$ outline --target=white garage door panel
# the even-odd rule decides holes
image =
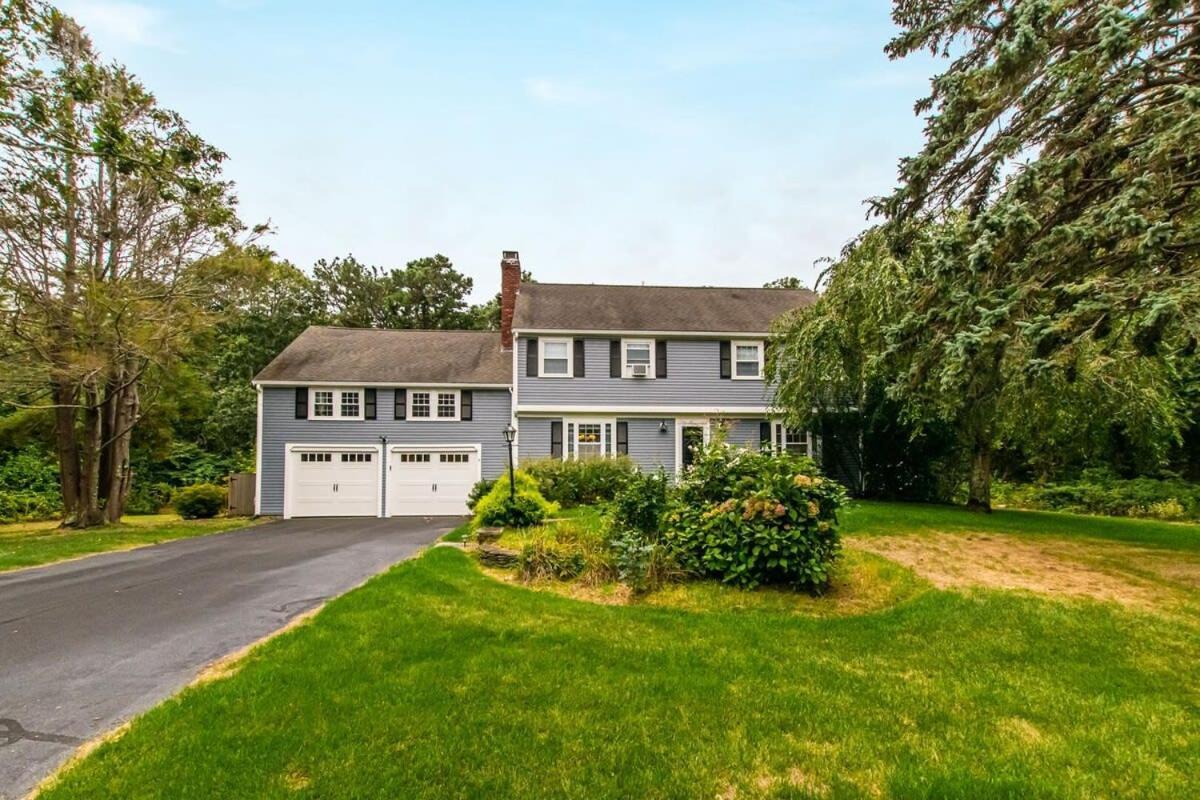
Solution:
[[[319,450],[294,447],[289,454],[289,476],[286,502],[290,516],[377,516],[379,512],[380,453],[366,450]]]
[[[418,450],[414,449],[392,452],[389,462],[389,516],[429,515],[468,515],[467,499],[471,488],[479,480],[480,472],[478,449],[448,448],[443,449],[433,448]]]

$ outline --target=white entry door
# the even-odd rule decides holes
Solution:
[[[393,450],[389,456],[388,493],[388,516],[429,516],[470,514],[466,500],[472,487],[480,478],[481,472],[478,446],[416,448],[408,446]]]
[[[380,491],[380,452],[369,447],[340,449],[297,446],[289,447],[288,477],[285,501],[285,516],[292,517],[327,516],[378,516]]]

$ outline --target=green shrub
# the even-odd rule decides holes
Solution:
[[[827,587],[840,547],[835,514],[845,501],[845,490],[835,482],[820,476],[812,460],[788,455],[729,448],[716,441],[698,452],[694,465],[679,483],[665,522],[664,538],[685,570],[749,589],[762,584],[779,584],[818,592]]]
[[[521,469],[535,478],[543,496],[565,508],[601,503],[613,499],[628,477],[638,471],[635,463],[625,455],[611,458],[598,458],[578,460],[543,459],[523,462]]]
[[[208,483],[199,483],[176,490],[173,500],[173,505],[177,513],[185,519],[205,519],[214,517],[225,508],[227,497],[226,491],[223,487]]]
[[[998,482],[994,485],[993,498],[996,505],[1115,516],[1152,517],[1164,519],[1200,519],[1200,485],[1174,477],[1120,479],[1103,469],[1084,470],[1076,481],[1045,484],[1014,484]]]
[[[667,508],[671,483],[661,470],[656,473],[646,473],[636,472],[628,476],[606,509],[614,528],[621,530],[629,529],[644,533],[655,533],[660,530],[661,519]]]
[[[62,515],[61,500],[57,493],[53,495],[25,490],[0,489],[0,522],[13,522],[52,519]]]
[[[488,491],[475,505],[475,518],[480,524],[514,527],[526,527],[540,523],[550,514],[558,512],[557,505],[546,500],[539,491],[537,482],[521,469],[515,472],[515,497],[510,497],[510,483],[507,473],[497,480]]]
[[[496,481],[489,479],[482,479],[473,485],[468,495],[467,504],[469,509],[474,511],[478,503],[491,489]]]
[[[53,456],[37,445],[28,445],[0,455],[0,522],[7,522],[54,518],[61,515],[62,511],[57,464]]]
[[[125,512],[131,514],[157,514],[172,501],[172,487],[168,484],[160,482],[150,483],[139,481],[135,479],[126,502]]]

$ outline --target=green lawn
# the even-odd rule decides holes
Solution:
[[[874,613],[824,618],[793,613],[599,605],[503,583],[483,574],[465,552],[435,547],[332,603],[310,623],[265,644],[232,677],[196,687],[144,715],[124,736],[96,750],[43,796],[50,798],[368,797],[791,798],[878,796],[992,798],[1188,797],[1200,795],[1200,618],[1133,610],[1116,604],[988,589],[942,591],[924,586]],[[969,531],[1034,540],[1052,534],[1085,543],[1096,538],[1188,551],[1200,528],[1014,512],[986,517],[948,509],[868,503],[845,515],[853,536]]]
[[[128,549],[175,539],[221,532],[257,524],[244,518],[224,518],[186,521],[173,514],[126,517],[121,524],[81,530],[61,529],[56,521],[0,525],[0,572],[55,562],[108,551]]]

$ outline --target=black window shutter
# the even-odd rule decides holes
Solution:
[[[407,390],[402,388],[396,388],[394,396],[394,419],[398,420],[402,420],[406,419],[407,394]]]
[[[297,387],[295,390],[295,419],[308,419],[308,391],[307,387]]]
[[[460,419],[463,421],[471,421],[473,416],[473,392],[470,390],[462,390],[460,398]]]
[[[667,378],[667,342],[662,340],[657,340],[655,344],[655,370],[656,378]]]
[[[616,431],[616,450],[617,454],[628,455],[628,421],[618,421]]]
[[[760,422],[760,449],[768,449],[771,444],[771,423],[768,421]]]
[[[551,440],[550,445],[550,455],[554,458],[562,459],[563,435],[563,424],[561,420],[552,420],[550,427]]]
[[[573,339],[573,349],[574,353],[573,360],[573,365],[574,377],[578,378],[585,377],[585,362],[584,339]]]
[[[538,356],[538,341],[536,338],[527,339],[526,354],[526,377],[537,377],[539,373]]]
[[[375,420],[377,416],[377,390],[374,388],[364,388],[364,419],[369,420]]]
[[[731,357],[731,343],[728,341],[720,341],[720,378],[725,379],[731,379],[732,372]]]
[[[618,378],[622,377],[621,370],[621,344],[620,340],[610,340],[610,378]]]

